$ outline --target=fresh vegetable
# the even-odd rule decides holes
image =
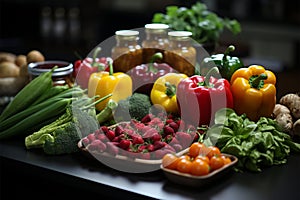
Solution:
[[[275,119],[282,128],[284,132],[291,133],[291,132],[293,128],[293,119],[290,111],[286,106],[279,104],[275,104],[274,110],[273,111],[273,115]]]
[[[232,76],[231,81],[231,89],[234,101],[234,110],[240,115],[245,113],[250,120],[257,121],[261,117],[271,117],[274,108],[276,103],[276,86],[275,88],[276,81],[276,77],[272,71],[266,70],[263,66],[257,65],[253,65],[243,68],[236,70]]]
[[[300,136],[299,124],[300,114],[300,98],[298,94],[292,93],[288,93],[280,98],[279,103],[275,105],[273,112],[273,116],[275,119],[283,129],[283,131],[284,131],[289,134],[294,138],[294,136]]]
[[[57,117],[64,112],[65,112],[66,107],[72,103],[72,99],[64,99],[57,101],[53,102],[53,104],[40,110],[25,118],[24,118],[15,124],[4,130],[0,132],[0,139],[4,139],[9,138],[15,136],[25,135],[29,134],[32,128],[37,128],[37,127],[41,128],[42,122],[46,121],[53,118],[53,117]]]
[[[148,114],[152,105],[149,96],[145,94],[136,92],[132,94],[132,95],[125,99],[118,102],[118,106],[116,108],[114,112],[114,117],[116,122],[125,121],[130,121],[131,119],[142,120],[142,118]]]
[[[155,81],[150,95],[151,101],[153,104],[157,104],[161,106],[165,109],[166,112],[179,114],[178,113],[177,98],[176,99],[177,86],[181,80],[182,80],[188,77],[188,76],[184,74],[174,73],[168,73],[160,77]]]
[[[110,99],[107,104],[106,107],[97,114],[96,117],[100,125],[102,125],[102,123],[106,122],[112,119],[113,118],[113,114],[115,110],[118,106],[118,102],[117,104],[114,100]]]
[[[101,57],[102,58],[97,58],[98,55],[102,48],[98,47],[94,50],[92,58],[88,57],[82,60],[83,59],[76,60],[74,63],[73,77],[77,78],[76,79],[76,83],[81,86],[80,87],[84,89],[88,88],[88,86],[89,78],[91,74],[96,72],[105,70],[108,66],[108,60],[111,60],[111,58]]]
[[[38,148],[42,148],[45,153],[51,155],[56,155],[73,153],[78,151],[79,149],[77,145],[78,142],[81,138],[86,136],[99,128],[97,120],[86,112],[77,107],[72,106],[68,106],[65,113],[58,119],[52,123],[42,128],[38,131],[30,135],[25,138],[25,145],[27,149]]]
[[[238,69],[244,67],[242,60],[237,57],[233,57],[229,56],[229,53],[235,50],[235,46],[231,45],[225,50],[224,54],[216,54],[209,56],[211,57],[204,58],[202,63],[201,66],[200,65],[202,71],[206,71],[205,70],[215,66],[216,65],[219,69],[221,76],[229,81],[231,80],[231,77],[234,72]]]
[[[166,7],[166,13],[155,13],[152,20],[153,23],[163,23],[169,25],[170,29],[182,31],[191,31],[193,34],[192,38],[201,44],[207,43],[205,44],[217,44],[221,35],[225,28],[234,34],[238,34],[241,30],[240,23],[236,20],[231,20],[227,18],[222,18],[218,16],[213,12],[208,10],[206,5],[200,2],[197,2],[189,8],[185,7],[180,7],[171,5]]]
[[[126,122],[121,122],[109,127],[102,125],[98,130],[81,139],[80,144],[92,153],[96,152],[99,153],[106,152],[113,155],[117,155],[118,154],[132,158],[149,159],[160,159],[167,153],[173,153],[178,152],[189,146],[194,141],[198,141],[200,136],[195,127],[187,125],[185,127],[180,119],[170,115],[166,116],[162,113],[157,113],[157,115],[152,114],[148,114],[140,121],[132,119]]]
[[[220,169],[226,165],[232,162],[230,158],[224,155],[222,155],[218,147],[214,146],[207,146],[202,143],[198,142],[193,142],[189,148],[187,153],[181,156],[177,156],[173,154],[166,154],[162,159],[162,166],[167,169],[176,170],[182,173],[187,173],[196,176],[202,176],[207,175],[215,170]]]
[[[50,71],[42,74],[33,80],[25,86],[22,90],[18,92],[14,98],[5,108],[2,113],[0,117],[0,122],[27,108],[28,107],[40,96],[45,92],[51,88],[53,83],[52,79],[52,75],[53,71],[58,67],[55,67]]]
[[[91,97],[97,95],[98,95],[100,99],[102,97],[108,94],[112,93],[112,97],[101,102],[95,105],[98,112],[104,109],[109,99],[111,99],[118,103],[120,100],[125,99],[130,96],[132,95],[132,80],[130,76],[122,72],[118,72],[114,73],[113,71],[113,67],[112,62],[109,62],[110,69],[109,72],[103,71],[98,72],[96,73],[92,73],[89,79],[88,88],[88,96]]]
[[[230,88],[230,83],[226,79],[220,78],[219,79],[212,76],[211,75],[213,71],[218,69],[215,67],[208,72],[206,76],[194,75],[188,78],[184,79],[178,84],[177,89],[177,99],[179,110],[181,116],[184,121],[188,121],[195,126],[208,125],[213,121],[214,113],[221,108],[227,107],[229,108],[233,108],[233,101],[232,94]]]
[[[135,67],[128,72],[128,73],[131,77],[133,82],[133,91],[139,93],[141,93],[149,95],[155,81],[160,77],[170,72],[175,72],[175,70],[170,66],[166,63],[157,63],[156,60],[161,60],[163,59],[163,55],[161,52],[157,52],[152,56],[150,61],[146,64],[142,64]]]
[[[287,158],[291,152],[300,152],[300,144],[293,142],[289,135],[281,131],[281,129],[276,121],[270,118],[262,117],[256,122],[250,120],[245,114],[239,115],[232,109],[228,108],[224,108],[217,111],[215,115],[214,125],[209,128],[205,135],[204,142],[202,142],[208,146],[214,145],[218,147],[222,153],[226,153],[234,155],[238,158],[238,163],[235,170],[259,172],[268,167],[275,165],[283,164],[287,162]]]
[[[291,112],[292,116],[296,119],[299,119],[300,117],[300,98],[299,94],[294,93],[290,93],[285,95],[280,98],[279,103],[288,107]]]

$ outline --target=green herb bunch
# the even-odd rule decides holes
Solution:
[[[185,7],[171,6],[166,6],[166,13],[155,13],[152,20],[153,23],[161,23],[168,24],[172,30],[189,31],[193,33],[192,38],[201,44],[210,44],[217,45],[219,41],[221,34],[225,28],[227,29],[235,35],[241,32],[241,28],[240,24],[237,20],[233,19],[223,18],[219,17],[216,13],[208,10],[206,5],[202,3],[197,2],[189,8]]]

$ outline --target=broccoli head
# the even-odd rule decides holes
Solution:
[[[120,121],[128,121],[131,119],[141,120],[143,117],[149,113],[149,109],[151,108],[152,104],[149,96],[145,94],[139,93],[132,93],[134,94],[130,96],[124,100],[120,100],[116,109],[114,113],[114,117],[115,121],[119,122]]]

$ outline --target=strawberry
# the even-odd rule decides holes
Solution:
[[[172,145],[179,144],[179,142],[177,138],[175,137],[173,137],[171,141],[170,140],[169,145],[174,146]]]
[[[90,133],[92,134],[87,135],[88,140],[89,138],[89,143],[90,143],[96,139],[95,135],[93,134],[95,133]]]
[[[109,130],[106,134],[107,138],[111,141],[115,138],[115,132],[113,130]]]
[[[166,137],[168,135],[172,135],[172,137],[174,133],[175,133],[173,128],[168,125],[166,125],[165,127],[164,125],[163,131],[163,135],[161,136]]]
[[[177,152],[176,151],[171,145],[167,144],[166,144],[163,149],[167,149],[173,152]]]
[[[144,142],[143,138],[139,135],[135,135],[137,136],[132,137],[132,143],[135,144],[143,144]]]
[[[177,132],[179,127],[177,123],[176,122],[172,122],[168,124],[174,131],[175,132]]]
[[[175,144],[171,146],[175,149],[175,152],[178,152],[183,150],[183,147],[179,144]]]
[[[147,123],[150,125],[156,125],[162,122],[162,120],[160,118],[156,117],[155,117],[149,122]]]
[[[139,152],[143,152],[147,151],[147,146],[146,145],[143,145],[139,146],[137,151]]]
[[[107,146],[106,151],[111,154],[115,156],[116,155],[118,154],[119,150],[118,146],[117,148],[118,143],[112,142],[107,142],[106,145]]]
[[[135,126],[134,126],[137,131],[142,131],[145,126],[145,124],[141,123],[136,123]]]
[[[164,141],[167,143],[169,143],[173,140],[173,136],[172,135],[168,135],[164,137]]]
[[[163,129],[165,125],[162,121],[160,124],[159,122],[156,126],[158,130],[159,131],[163,130]]]
[[[147,149],[149,152],[153,152],[154,150],[154,145],[153,144],[149,144],[147,145]]]
[[[122,126],[118,125],[115,127],[115,135],[118,136],[122,134],[123,128]]]
[[[185,128],[185,122],[182,120],[177,120],[176,122],[178,126],[178,130],[184,130]]]
[[[102,134],[99,134],[95,137],[98,139],[102,141],[103,142],[107,142],[108,140],[107,136],[106,135],[101,133]]]
[[[102,131],[105,135],[109,130],[107,126],[101,126],[100,130],[101,129],[100,133]]]
[[[162,148],[166,146],[168,144],[165,142],[160,141],[156,141],[153,143],[154,149],[155,150],[157,150]]]
[[[119,144],[119,147],[125,150],[127,150],[130,146],[132,144],[130,140],[124,139],[125,140],[121,140]]]
[[[152,114],[148,114],[142,118],[141,121],[141,122],[145,124],[149,122],[150,122],[153,117],[153,115]]]
[[[161,141],[162,138],[161,135],[157,132],[153,134],[150,139],[154,142],[157,141]]]
[[[146,132],[145,131],[142,135],[142,137],[145,139],[150,139],[156,132],[158,134],[157,130],[153,128],[148,129]]]
[[[167,119],[166,122],[166,124],[168,124],[172,122],[174,122],[174,120],[172,119]]]
[[[187,148],[192,143],[193,139],[190,134],[189,134],[185,132],[177,132],[175,135],[175,136],[178,140],[182,146],[183,148]]]

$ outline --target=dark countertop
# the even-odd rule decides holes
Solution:
[[[260,173],[239,173],[232,171],[224,176],[212,184],[203,187],[195,188],[186,187],[169,182],[160,170],[141,174],[128,173],[117,171],[104,165],[99,162],[88,157],[80,152],[75,154],[56,156],[48,156],[37,150],[26,150],[23,141],[0,141],[1,186],[1,199],[11,199],[17,197],[36,199],[51,199],[60,198],[64,196],[77,198],[124,199],[185,199],[244,200],[293,199],[300,199],[300,194],[298,190],[298,185],[300,174],[300,155],[290,155],[287,164],[269,168]]]

